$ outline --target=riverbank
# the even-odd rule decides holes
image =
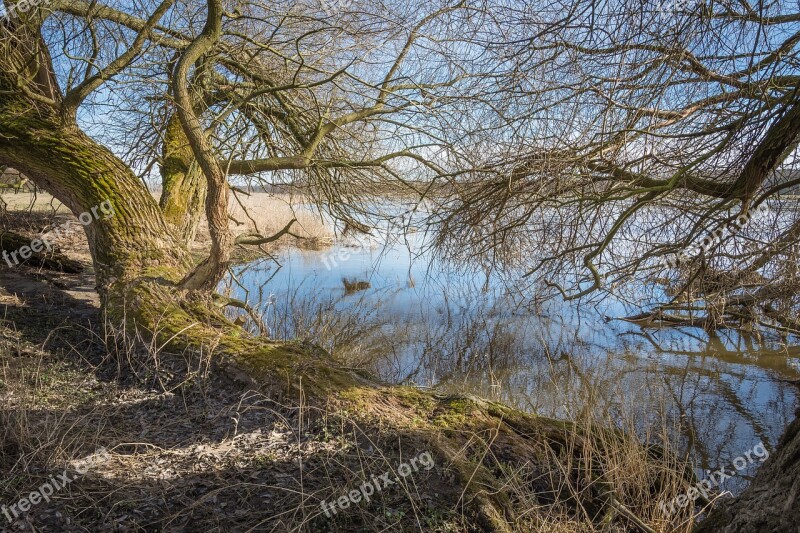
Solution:
[[[237,194],[229,206],[231,231],[236,235],[256,231],[266,236],[276,234],[292,220],[297,220],[291,231],[298,237],[287,236],[262,248],[262,252],[289,245],[300,248],[317,249],[332,245],[334,238],[334,231],[302,196],[286,193],[274,195],[261,192],[255,192],[249,195]],[[14,214],[14,221],[9,220],[18,231],[34,233],[41,231],[47,224],[56,225],[73,217],[63,205],[47,193],[20,192],[3,194],[0,198],[0,207]],[[84,244],[85,238],[80,230],[69,233],[70,240],[53,241],[74,253],[89,252]],[[208,250],[210,243],[207,221],[202,217],[192,251],[198,255]],[[158,199],[158,192],[153,192],[154,197]],[[88,255],[81,258],[86,260]]]
[[[580,531],[589,525],[577,502],[612,521],[628,521],[603,503],[623,466],[631,474],[631,463],[643,468],[629,488],[647,492],[654,481],[669,476],[639,448],[609,435],[577,433],[568,424],[522,416],[500,405],[460,396],[425,396],[410,388],[352,392],[327,405],[316,398],[300,404],[240,384],[205,366],[198,367],[174,355],[129,345],[117,331],[98,329],[99,311],[89,300],[81,303],[65,294],[81,289],[60,278],[66,292],[52,288],[56,280],[47,276],[29,283],[29,291],[20,289],[27,275],[14,273],[2,283],[16,285],[15,301],[3,297],[5,314],[0,345],[3,471],[8,473],[0,489],[0,503],[10,507],[64,468],[75,478],[67,488],[2,526],[13,531],[199,530],[366,531],[502,531],[483,501],[501,497],[517,530]],[[372,500],[360,506],[345,502],[335,514],[320,505],[348,497],[366,481],[384,478],[390,480]],[[98,449],[104,452],[85,475],[77,477],[74,461],[96,456]],[[402,469],[410,458],[430,453],[432,468]],[[607,456],[586,444],[596,437],[608,446]],[[613,457],[617,468],[602,463]],[[631,495],[619,495],[633,507]],[[601,478],[585,477],[592,471]]]
[[[582,531],[605,526],[633,530],[676,531],[686,516],[665,516],[656,503],[670,500],[685,490],[679,474],[683,466],[659,449],[642,447],[637,439],[609,431],[589,418],[574,424],[540,418],[474,397],[376,385],[366,374],[358,384],[342,387],[332,382],[325,398],[309,384],[299,397],[264,388],[220,370],[211,360],[165,351],[154,345],[132,342],[102,321],[90,273],[72,276],[23,267],[3,272],[2,377],[2,469],[11,474],[0,488],[0,504],[9,508],[59,471],[76,459],[98,456],[91,469],[61,492],[12,521],[21,530],[88,531],[149,528],[168,531],[208,529],[314,531],[467,531],[494,530],[537,531]],[[366,501],[350,495],[369,480],[387,478],[395,483],[382,485],[379,496]],[[434,467],[413,469],[401,477],[402,464],[429,452]],[[73,248],[63,246],[65,253],[86,259],[89,252],[77,237]],[[340,368],[319,353],[320,368]],[[312,351],[308,346],[297,346],[306,358]],[[327,505],[341,500],[336,513]]]

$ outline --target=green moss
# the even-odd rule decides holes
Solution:
[[[407,386],[399,386],[392,389],[393,393],[404,406],[420,411],[429,412],[435,407],[437,403],[431,395],[423,392],[416,388]]]

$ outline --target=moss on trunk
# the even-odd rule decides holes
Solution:
[[[62,126],[57,116],[44,113],[23,102],[5,100],[0,105],[0,162],[18,169],[65,204],[76,216],[88,212],[106,202],[110,203],[113,210],[112,216],[100,217],[84,227],[95,267],[99,292],[103,297],[112,285],[140,277],[145,270],[155,267],[168,267],[178,278],[190,268],[189,255],[183,243],[175,238],[165,222],[155,201],[132,171],[106,148],[101,146],[78,129]]]
[[[174,231],[175,235],[188,245],[194,241],[205,203],[207,188],[205,178],[195,160],[188,140],[176,115],[173,115],[168,122],[164,134],[163,159],[161,168],[162,182],[162,190],[160,205],[165,221]]]

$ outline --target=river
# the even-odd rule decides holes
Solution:
[[[274,257],[239,266],[227,282],[233,295],[246,299],[263,314],[272,338],[309,340],[321,344],[345,365],[368,368],[387,381],[435,388],[447,392],[470,393],[498,400],[540,415],[575,420],[590,416],[639,433],[643,439],[658,440],[666,432],[692,458],[699,474],[726,466],[762,441],[771,451],[798,406],[798,388],[786,381],[800,379],[800,349],[793,340],[728,331],[712,334],[697,328],[644,328],[616,319],[636,310],[613,297],[591,304],[551,300],[532,308],[518,305],[525,298],[481,270],[432,260],[430,254],[421,251],[422,235],[413,233],[396,239],[342,240],[333,247],[318,251],[289,248]],[[724,482],[722,488],[738,494],[754,472],[755,463]],[[342,278],[370,283],[367,290],[346,291]]]

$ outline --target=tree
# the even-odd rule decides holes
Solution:
[[[103,307],[109,320],[153,339],[164,350],[196,356],[212,352],[216,372],[293,402],[333,403],[338,410],[356,410],[373,439],[391,430],[411,448],[425,447],[453,464],[467,514],[482,528],[509,532],[515,511],[500,491],[504,474],[495,461],[541,460],[539,445],[572,448],[564,424],[536,418],[488,402],[440,397],[411,389],[386,387],[360,373],[337,367],[326,354],[297,345],[255,338],[227,319],[214,303],[213,290],[224,273],[234,241],[228,226],[229,176],[252,176],[266,172],[297,172],[337,216],[357,226],[358,204],[347,200],[375,180],[405,181],[395,162],[404,160],[403,172],[439,169],[424,156],[442,144],[424,130],[423,119],[434,105],[432,95],[457,99],[474,74],[450,62],[447,53],[460,46],[455,34],[469,11],[460,4],[395,6],[414,24],[388,22],[380,7],[337,26],[300,8],[286,9],[255,3],[228,14],[219,0],[200,5],[163,0],[142,16],[94,2],[53,0],[45,5],[21,6],[3,22],[0,44],[0,163],[16,168],[78,215],[109,201],[115,213],[85,227]],[[120,130],[115,149],[128,148],[132,160],[148,157],[133,146],[143,139],[165,138],[152,143],[152,152],[161,152],[166,195],[161,210],[133,168],[81,129],[80,114],[131,93],[129,113],[104,118],[101,139]],[[213,242],[209,258],[194,266],[186,246],[205,189],[205,210]],[[490,434],[503,445],[476,466],[464,460],[459,451]],[[147,117],[154,109],[162,119],[152,133],[135,121],[117,130],[115,120]],[[396,404],[395,415],[384,420],[379,405]],[[275,236],[247,235],[243,242],[257,244]],[[189,199],[184,209],[170,210],[181,198]],[[462,427],[443,435],[442,429],[457,424]],[[381,55],[373,55],[376,42],[384,46]],[[406,61],[425,56],[426,62]]]
[[[20,4],[4,21],[0,43],[0,163],[17,169],[78,214],[110,200],[116,214],[85,227],[101,296],[108,318],[149,334],[170,351],[213,352],[218,370],[259,387],[351,407],[399,405],[396,419],[386,422],[409,442],[419,435],[455,465],[482,528],[507,531],[515,518],[511,503],[502,498],[503,470],[487,458],[474,471],[458,457],[470,437],[446,425],[450,419],[493,437],[485,448],[506,464],[540,460],[538,444],[569,450],[564,427],[485,402],[457,402],[417,391],[387,388],[358,373],[336,367],[324,354],[249,336],[213,305],[213,292],[227,268],[233,245],[267,242],[276,236],[231,236],[227,211],[235,180],[289,180],[301,184],[336,217],[363,230],[370,210],[363,198],[376,184],[405,187],[439,204],[432,220],[441,230],[438,244],[444,252],[488,258],[493,265],[507,265],[567,297],[583,297],[631,276],[645,277],[662,252],[679,251],[697,236],[761,204],[798,182],[775,177],[796,147],[800,125],[796,73],[797,15],[773,3],[754,9],[744,1],[686,5],[665,22],[638,2],[603,3],[584,1],[526,4],[449,2],[370,3],[333,21],[308,7],[257,2],[230,5],[217,1],[181,4],[166,0],[138,11],[91,2],[56,0],[40,5]],[[700,289],[716,307],[736,296],[740,315],[758,301],[769,316],[786,287],[768,283],[778,268],[791,268],[798,222],[790,215],[775,232],[774,246],[726,254],[737,266],[730,275]],[[208,258],[196,265],[186,250],[203,207],[213,241]],[[704,256],[676,275],[684,284],[677,294],[690,301],[699,274],[715,266]],[[165,191],[159,207],[133,169],[146,171],[159,163]],[[635,522],[627,507],[597,485],[594,506]],[[97,121],[107,128],[90,136],[81,129],[104,104],[116,112]],[[741,293],[741,279],[764,276],[755,293]],[[374,433],[386,428],[370,419]]]

